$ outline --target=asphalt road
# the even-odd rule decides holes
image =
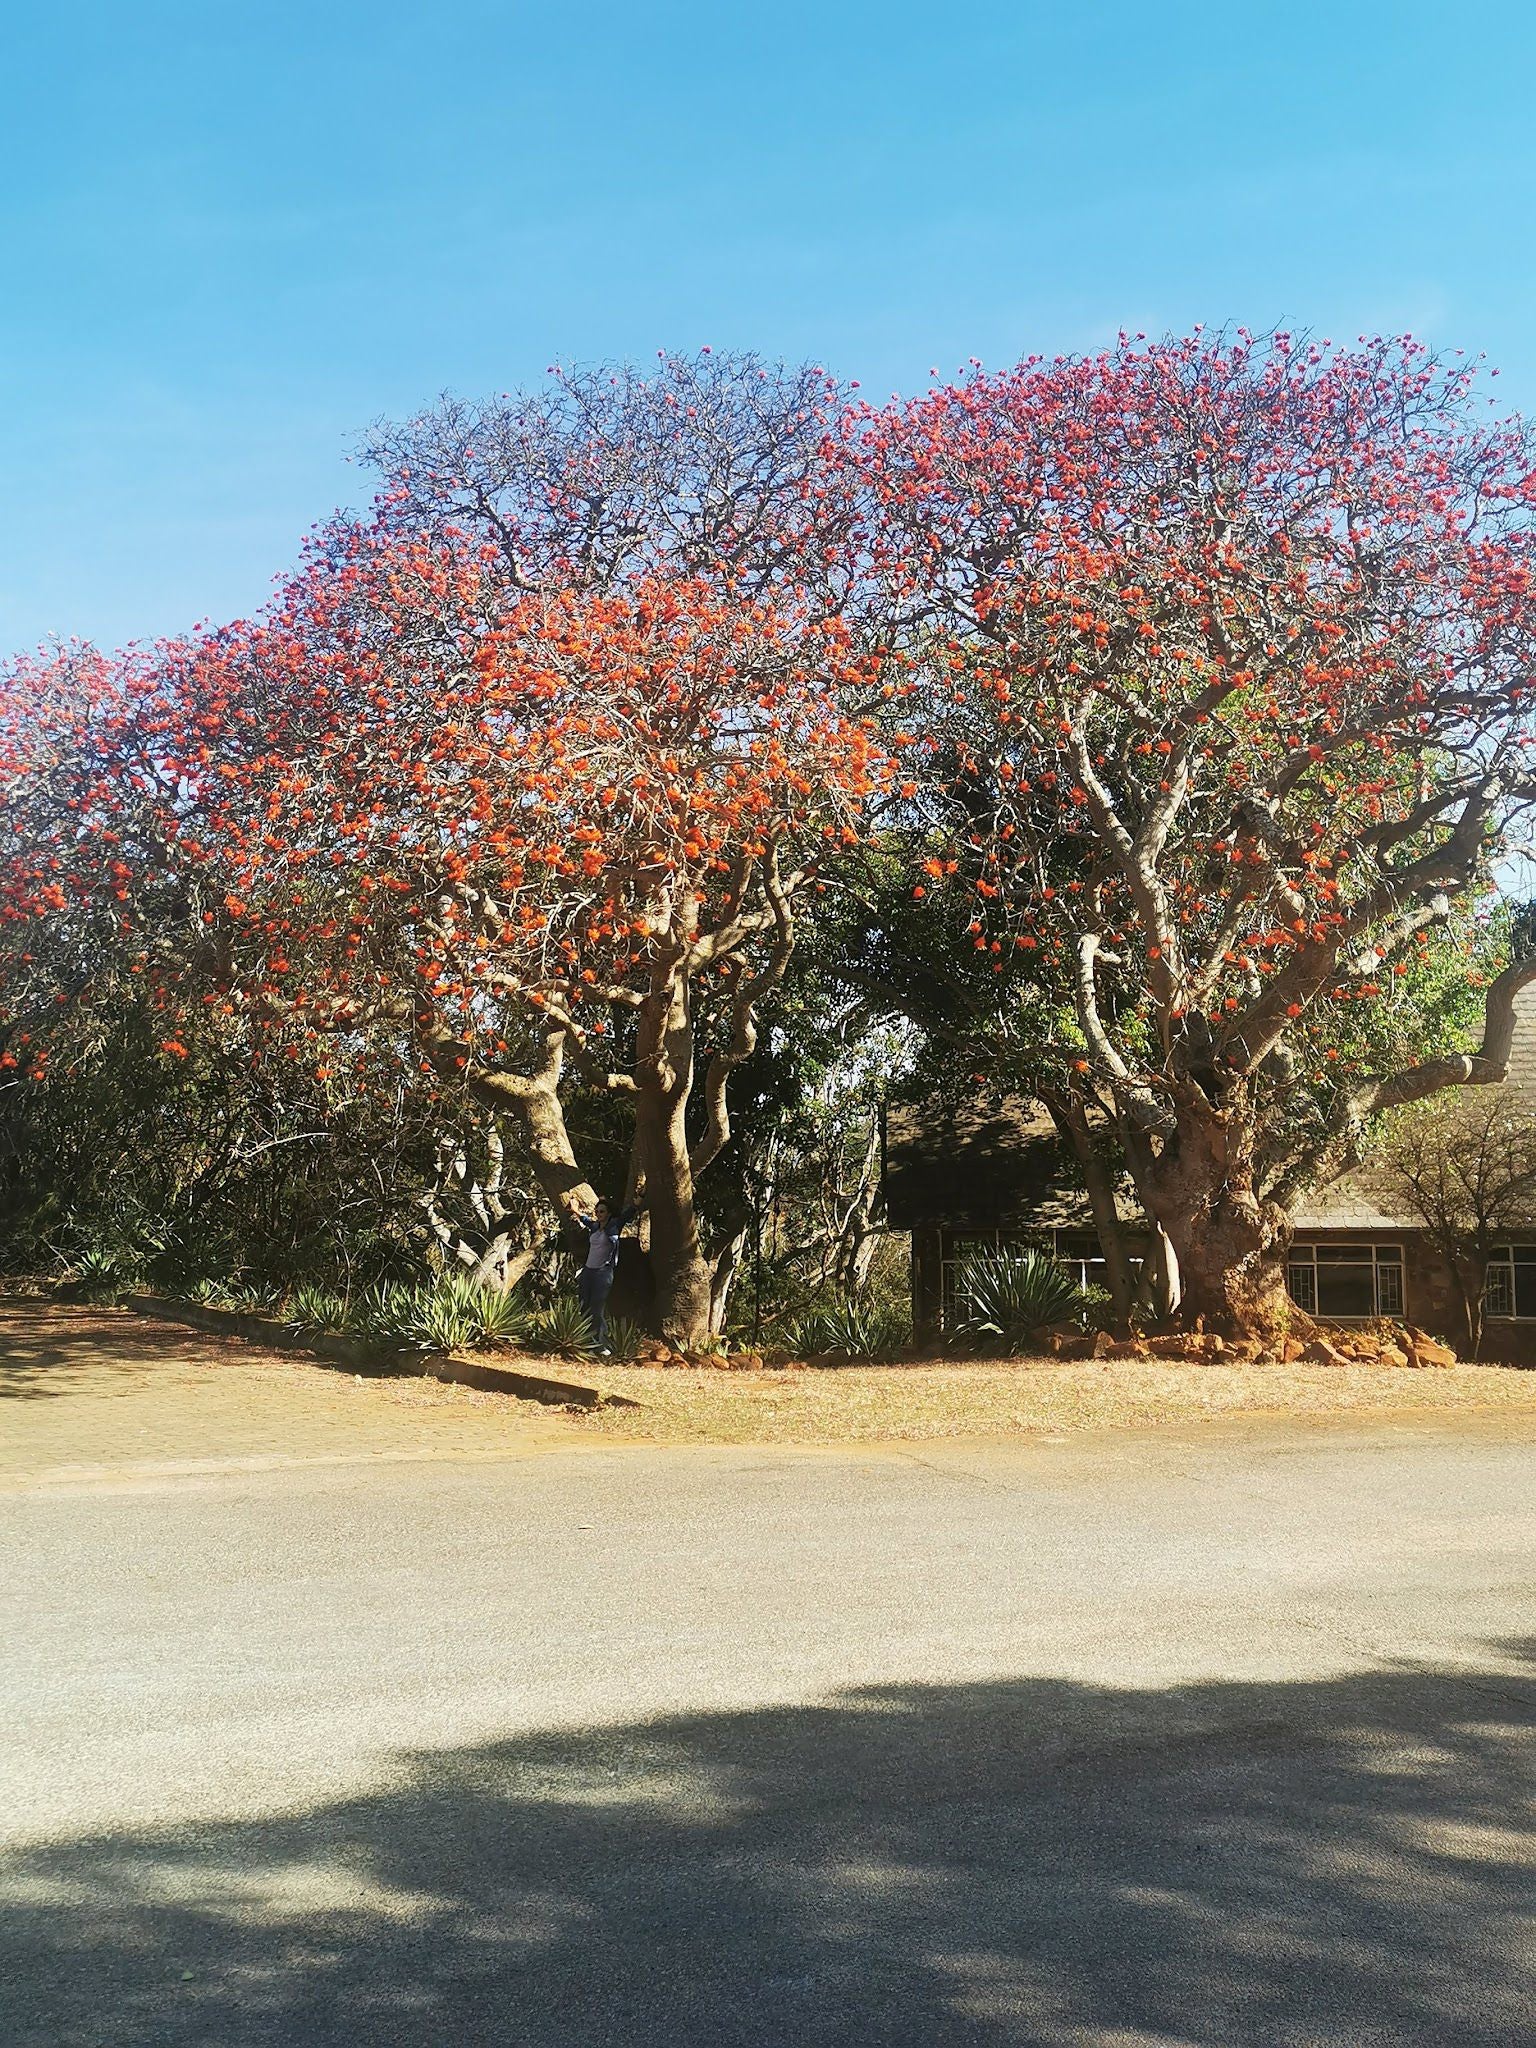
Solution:
[[[8,2048],[386,2044],[386,2048],[733,2048],[733,2044],[1040,2044],[1040,2048],[1440,2048],[1532,2042],[1532,1618],[1536,1531],[1531,1424],[1469,1420],[1220,1429],[999,1448],[917,1446],[911,1453],[560,1451],[497,1463],[354,1466],[44,1490],[0,1499],[0,1783],[7,1854],[0,1898],[0,2041]]]

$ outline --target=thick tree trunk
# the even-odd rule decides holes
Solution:
[[[686,1127],[686,1112],[693,1081],[693,1034],[686,981],[680,969],[658,986],[638,1014],[635,1106],[637,1147],[643,1176],[648,1219],[650,1263],[655,1286],[655,1319],[660,1336],[680,1349],[705,1346],[711,1336],[711,1272],[701,1244]]]
[[[564,1065],[565,1032],[555,1028],[546,1034],[543,1056],[535,1073],[524,1075],[481,1069],[470,1071],[470,1087],[475,1098],[500,1115],[508,1116],[518,1129],[529,1164],[542,1191],[564,1224],[591,1211],[597,1195],[575,1157],[559,1092]],[[453,1058],[453,1041],[445,1039],[428,1043],[440,1060]],[[442,1069],[452,1075],[450,1064]]]
[[[687,1350],[706,1343],[711,1333],[711,1274],[701,1246],[681,1105],[674,1108],[663,1100],[651,1100],[644,1089],[637,1103],[637,1126],[646,1157],[645,1187],[649,1222],[649,1252],[655,1287],[655,1314],[659,1334],[672,1344]]]
[[[1231,1112],[1181,1116],[1177,1137],[1153,1166],[1147,1190],[1155,1219],[1167,1233],[1179,1266],[1182,1320],[1231,1339],[1253,1339],[1267,1346],[1278,1344],[1298,1318],[1286,1289],[1286,1266],[1291,1234],[1290,1217],[1281,1207],[1256,1195],[1241,1121]]]
[[[596,1200],[596,1192],[576,1160],[569,1137],[562,1105],[556,1092],[539,1089],[523,1097],[516,1106],[523,1127],[528,1155],[541,1189],[554,1206],[565,1224],[579,1214],[589,1214]]]
[[[1281,1341],[1297,1317],[1286,1290],[1286,1257],[1290,1233],[1283,1212],[1251,1201],[1225,1200],[1180,1220],[1170,1214],[1164,1219],[1179,1259],[1183,1286],[1181,1309],[1183,1320],[1232,1339],[1251,1338],[1269,1346]]]

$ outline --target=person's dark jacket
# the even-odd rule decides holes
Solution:
[[[633,1204],[616,1215],[611,1214],[604,1223],[599,1224],[594,1216],[576,1216],[572,1219],[587,1235],[587,1256],[584,1262],[584,1269],[604,1271],[612,1278],[617,1266],[619,1238],[622,1232],[639,1214],[638,1206]],[[606,1242],[606,1261],[601,1267],[591,1267],[592,1240],[600,1234]]]

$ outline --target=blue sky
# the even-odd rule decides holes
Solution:
[[[1,6],[0,650],[64,632],[118,642],[252,609],[313,521],[366,488],[346,452],[371,418],[410,411],[446,387],[473,393],[540,379],[552,358],[642,357],[705,343],[821,360],[876,393],[923,384],[931,367],[1093,346],[1118,329],[1285,323],[1338,337],[1384,328],[1488,353],[1508,402],[1536,409],[1536,135],[1529,112],[1536,20],[1530,0],[1394,0],[932,4],[507,4],[501,0],[95,5],[49,10]]]

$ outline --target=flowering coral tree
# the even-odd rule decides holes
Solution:
[[[1468,371],[1404,340],[1346,350],[1238,334],[1142,345],[971,377],[859,421],[852,452],[878,510],[886,588],[927,678],[932,772],[924,779],[926,845],[913,896],[970,898],[970,940],[999,970],[1030,962],[1009,1048],[1013,1071],[1114,1139],[1176,1267],[1186,1313],[1226,1333],[1270,1340],[1286,1320],[1285,1255],[1296,1193],[1347,1166],[1372,1115],[1452,1086],[1504,1077],[1515,996],[1536,963],[1515,961],[1487,989],[1478,1044],[1424,1043],[1404,994],[1433,935],[1474,905],[1533,791],[1529,707],[1536,671],[1535,458],[1525,429],[1478,413]]]
[[[871,711],[890,687],[803,563],[820,514],[808,467],[823,426],[791,403],[777,504],[755,412],[752,502],[721,443],[740,388],[761,408],[761,374],[730,365],[711,385],[722,402],[678,423],[674,375],[595,423],[586,392],[555,469],[547,409],[530,470],[502,477],[487,525],[452,517],[441,475],[423,505],[402,482],[370,523],[334,525],[265,617],[85,675],[32,674],[13,701],[58,705],[44,745],[14,718],[6,752],[32,821],[7,870],[4,911],[22,929],[53,919],[110,934],[114,958],[157,990],[173,1055],[189,1004],[238,1022],[326,1073],[403,1062],[423,1087],[462,1093],[508,1121],[552,1206],[570,1218],[595,1197],[569,1136],[565,1097],[574,1086],[611,1096],[632,1118],[630,1192],[645,1203],[660,1330],[685,1345],[709,1335],[710,1291],[694,1184],[730,1140],[729,1078],[754,1049],[761,1003],[788,966],[801,894],[858,832],[889,771]],[[600,560],[585,519],[624,483],[620,552]],[[635,409],[660,428],[640,471],[632,448]],[[722,545],[721,491],[734,500],[741,544]],[[695,459],[703,432],[714,471],[701,479]]]

